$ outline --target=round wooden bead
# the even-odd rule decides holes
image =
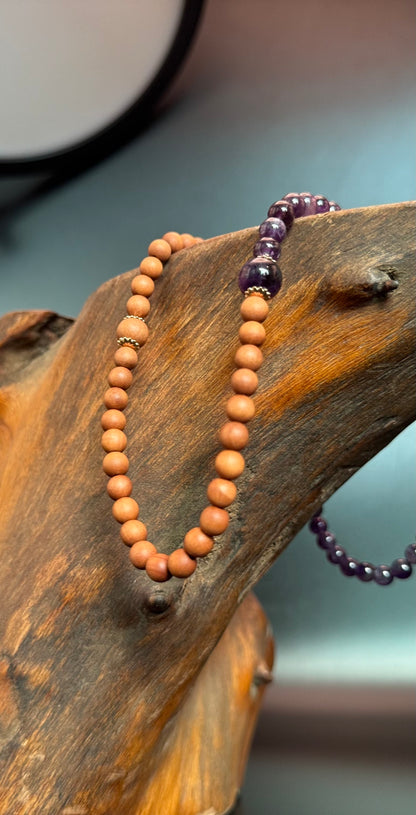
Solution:
[[[245,320],[255,320],[259,322],[263,322],[269,314],[269,305],[267,301],[261,297],[257,296],[248,296],[243,301],[240,308],[241,317]]]
[[[124,474],[128,471],[129,461],[127,457],[123,452],[114,451],[107,453],[103,460],[103,468],[105,473],[111,476],[120,474]]]
[[[114,356],[114,360],[117,366],[126,367],[124,368],[133,369],[137,364],[138,360],[138,356],[136,350],[130,346],[125,345],[118,348],[115,352]]]
[[[170,258],[172,251],[170,244],[162,238],[151,241],[148,248],[148,254],[151,256],[155,256],[163,262],[165,262]]]
[[[231,378],[231,384],[234,391],[241,394],[250,395],[254,393],[258,386],[258,378],[255,372],[248,368],[238,368],[233,374]]]
[[[126,406],[128,401],[128,397],[126,391],[118,387],[110,387],[106,392],[104,396],[104,403],[108,409],[112,409],[123,410]]]
[[[179,233],[174,231],[170,231],[163,235],[163,240],[168,242],[172,250],[172,252],[176,252],[181,250],[184,246],[182,237]]]
[[[118,451],[123,451],[127,444],[127,438],[124,432],[116,428],[110,428],[103,433],[101,441],[103,449],[107,452]]]
[[[124,414],[120,410],[116,409],[110,409],[105,411],[101,419],[101,424],[104,431],[111,428],[117,428],[123,430],[126,424],[126,418]]]
[[[210,553],[214,544],[213,538],[205,534],[200,527],[194,527],[186,533],[184,540],[184,549],[191,557],[203,557]]]
[[[160,277],[163,271],[163,263],[159,258],[155,257],[146,257],[141,261],[140,266],[140,270],[141,274],[145,275],[154,280]]]
[[[248,368],[255,371],[259,369],[263,361],[263,354],[259,347],[253,344],[241,345],[237,351],[234,358],[235,363],[237,367]]]
[[[128,389],[132,383],[133,379],[133,375],[129,369],[123,366],[115,366],[110,372],[108,376],[108,382],[112,387],[116,387],[121,388],[124,390]]]
[[[164,582],[170,579],[171,576],[168,569],[168,556],[162,553],[158,553],[150,556],[147,560],[145,569],[148,575],[154,582]]]
[[[183,244],[184,248],[188,248],[194,245],[195,241],[195,240],[194,236],[189,233],[182,233],[181,235],[183,242]]]
[[[127,521],[135,521],[139,513],[139,504],[132,498],[118,498],[113,505],[113,516],[119,524],[123,524]]]
[[[140,273],[134,277],[131,283],[131,289],[133,294],[141,295],[146,297],[150,297],[154,291],[155,285],[152,277],[144,273]],[[151,258],[152,261],[157,259]],[[162,266],[162,272],[163,270],[163,264]]]
[[[150,542],[146,540],[138,541],[133,544],[129,552],[129,556],[131,561],[136,568],[145,569],[148,558],[157,553],[156,547]]]
[[[266,332],[264,326],[259,322],[254,320],[250,320],[243,323],[239,330],[239,337],[242,344],[251,344],[257,346],[261,345],[264,341],[266,337]]]
[[[113,516],[119,523],[123,524],[128,521],[137,519],[139,512],[139,505],[132,497],[121,497],[114,502],[112,509]]]
[[[144,523],[136,519],[132,519],[123,523],[120,529],[120,534],[124,543],[129,546],[133,545],[135,542],[145,540],[147,539],[147,529]]]
[[[202,512],[200,516],[200,527],[203,532],[210,536],[215,536],[224,532],[228,526],[229,522],[229,516],[227,511],[221,508],[214,506],[207,506]]]
[[[222,478],[232,480],[240,476],[244,469],[245,464],[244,457],[236,450],[222,450],[216,457],[215,462],[215,468],[218,474]]]
[[[237,492],[235,484],[229,480],[221,478],[215,478],[208,484],[207,493],[208,498],[213,505],[223,508],[228,506],[235,500]]]
[[[125,475],[116,475],[111,477],[107,483],[107,491],[109,495],[112,499],[116,500],[120,498],[130,496],[132,489],[132,483],[129,477]]]
[[[117,337],[128,337],[138,342],[140,346],[145,344],[148,338],[149,332],[148,326],[142,320],[126,317],[117,325]]]
[[[180,578],[186,578],[193,574],[196,568],[196,561],[192,558],[187,553],[183,548],[179,548],[171,553],[168,558],[168,571],[174,576]]]
[[[250,397],[243,394],[236,394],[229,398],[226,404],[226,412],[229,419],[241,422],[246,422],[253,418],[255,411],[255,406],[253,401]]]
[[[245,424],[235,421],[231,421],[223,425],[219,434],[220,440],[224,447],[234,450],[241,450],[247,445],[249,437],[249,433]]]
[[[132,295],[128,300],[126,305],[128,313],[140,317],[145,317],[149,314],[150,310],[150,303],[148,298],[142,295]]]

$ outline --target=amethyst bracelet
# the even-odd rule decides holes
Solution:
[[[281,288],[282,276],[277,262],[281,253],[281,244],[296,218],[336,211],[342,209],[337,203],[330,201],[323,196],[307,193],[289,193],[269,207],[268,216],[259,226],[259,238],[254,248],[253,258],[244,264],[239,274],[239,287],[246,296],[258,291],[266,300],[276,295]],[[365,561],[360,561],[347,555],[344,549],[338,545],[335,537],[329,530],[320,509],[313,517],[309,525],[310,530],[315,533],[318,546],[326,551],[329,562],[338,565],[343,573],[350,577],[355,576],[363,582],[374,582],[379,585],[388,585],[395,579],[407,579],[412,573],[412,564],[416,564],[416,543],[408,544],[403,557],[395,559],[390,565],[383,564],[376,566]]]

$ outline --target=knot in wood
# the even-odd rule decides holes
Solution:
[[[148,612],[155,615],[160,615],[166,612],[172,605],[173,598],[171,592],[161,588],[151,590],[145,600],[145,607]]]

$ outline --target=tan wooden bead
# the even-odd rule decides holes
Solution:
[[[147,560],[145,569],[148,575],[154,582],[165,582],[170,579],[171,576],[168,569],[168,556],[162,553],[158,553],[150,556]]]
[[[256,390],[258,386],[258,378],[255,372],[248,368],[238,368],[233,374],[231,378],[231,383],[233,390],[237,393],[248,395],[252,395]]]
[[[128,471],[129,461],[127,457],[123,452],[114,451],[109,453],[104,457],[103,464],[104,472],[108,475],[112,476],[120,474],[124,474]]]
[[[110,497],[114,500],[124,497],[130,496],[132,489],[132,483],[129,477],[125,475],[114,475],[107,483],[107,491]]]
[[[194,236],[189,233],[182,233],[181,235],[183,242],[183,244],[184,248],[188,248],[194,245],[195,241]]]
[[[126,406],[128,401],[128,397],[126,391],[118,387],[110,387],[106,392],[104,396],[104,403],[107,408],[112,409],[123,410]]]
[[[163,262],[165,262],[171,257],[172,251],[170,244],[162,238],[151,241],[148,248],[148,254],[151,256],[155,256]]]
[[[145,540],[147,539],[147,529],[144,523],[136,519],[132,519],[124,522],[120,529],[120,534],[124,543],[129,546],[133,545],[135,542]]]
[[[130,346],[126,345],[118,348],[115,352],[114,356],[114,360],[117,366],[126,367],[124,368],[133,369],[137,364],[138,360],[138,356],[136,350]]]
[[[186,533],[184,540],[184,549],[191,557],[203,557],[211,552],[214,544],[213,538],[205,534],[200,527],[194,527]]]
[[[156,547],[150,542],[146,540],[138,541],[133,544],[129,552],[130,560],[135,567],[141,569],[145,569],[148,558],[152,555],[157,553]]]
[[[171,553],[168,558],[168,571],[174,576],[180,578],[186,578],[193,574],[197,566],[195,559],[191,558],[183,548],[179,548]]]
[[[209,505],[203,510],[200,516],[200,527],[204,533],[210,536],[215,536],[223,533],[229,525],[229,516],[227,510],[214,506]]]
[[[240,310],[241,315],[244,320],[255,320],[259,322],[263,322],[269,314],[269,303],[262,297],[250,295],[244,299],[241,305]]]
[[[126,317],[117,325],[117,337],[128,337],[138,342],[140,346],[144,345],[148,338],[149,334],[149,328],[143,320]]]
[[[121,388],[126,391],[131,385],[133,380],[133,376],[130,369],[123,366],[115,366],[110,372],[108,376],[108,383],[111,385],[109,386]]]
[[[215,478],[209,483],[207,490],[207,496],[210,502],[214,505],[223,508],[227,507],[235,500],[237,492],[236,486],[232,481],[221,478]]]
[[[131,290],[134,295],[140,295],[150,297],[154,291],[155,285],[152,277],[144,273],[140,273],[134,277],[131,283]],[[152,261],[157,259],[151,258]],[[163,270],[163,264],[162,266],[162,272]]]
[[[172,250],[172,252],[176,252],[181,250],[184,246],[182,237],[179,233],[174,231],[170,231],[163,235],[163,240],[168,242]]]
[[[259,347],[253,344],[247,344],[240,346],[235,355],[234,360],[237,367],[242,367],[257,371],[260,367],[263,361],[263,354]]]
[[[139,512],[139,505],[132,497],[121,497],[114,502],[112,509],[113,516],[119,523],[123,524],[128,521],[137,519]]]
[[[110,428],[103,433],[102,437],[101,442],[103,449],[107,452],[118,451],[122,452],[125,448],[127,444],[127,438],[125,434],[122,430],[115,428]]]
[[[140,270],[141,274],[145,275],[153,280],[158,279],[161,275],[163,271],[163,264],[161,260],[157,257],[153,257],[148,256],[143,259],[140,264]]]
[[[107,430],[111,428],[117,428],[123,430],[126,424],[126,418],[122,411],[117,409],[109,409],[103,413],[101,420],[101,425],[103,430]]]
[[[219,434],[220,440],[224,447],[234,450],[241,450],[247,445],[249,437],[249,433],[245,424],[235,421],[230,421],[223,425]]]
[[[216,456],[215,463],[215,468],[219,476],[225,479],[232,480],[240,476],[244,469],[245,463],[244,458],[240,452],[227,449],[222,451]]]
[[[204,238],[197,236],[198,237],[194,237],[193,240],[194,245],[204,243]]]
[[[145,317],[149,314],[150,310],[150,303],[148,298],[142,295],[132,295],[128,300],[126,305],[128,313],[140,317]]]
[[[226,404],[226,412],[229,419],[241,422],[246,422],[252,419],[255,413],[255,406],[253,401],[250,397],[243,394],[236,394],[229,398]]]
[[[264,341],[266,337],[266,332],[262,323],[254,320],[249,320],[242,324],[239,330],[239,335],[240,341],[244,344],[251,344],[257,346],[261,345]]]

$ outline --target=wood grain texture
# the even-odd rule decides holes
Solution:
[[[285,284],[271,308],[247,460],[227,531],[188,581],[174,580],[155,589],[146,576],[129,567],[127,551],[120,541],[101,469],[100,418],[107,374],[113,360],[115,328],[125,310],[131,272],[107,282],[89,299],[75,324],[1,388],[2,468],[1,483],[1,676],[6,698],[0,815],[141,815],[140,803],[165,759],[165,745],[196,680],[245,595],[319,505],[414,418],[414,206],[403,204],[330,214],[298,221],[285,243],[281,264]],[[223,421],[240,320],[236,274],[251,252],[257,230],[251,229],[208,241],[171,259],[152,299],[151,339],[142,351],[127,410],[130,472],[150,539],[165,553],[179,546],[187,529],[197,524],[218,447],[215,436]],[[169,771],[170,788],[142,812],[165,815],[167,802],[181,794],[186,801],[186,780]],[[382,294],[393,277],[399,282],[397,290]],[[230,801],[230,789],[223,793],[223,811]]]

